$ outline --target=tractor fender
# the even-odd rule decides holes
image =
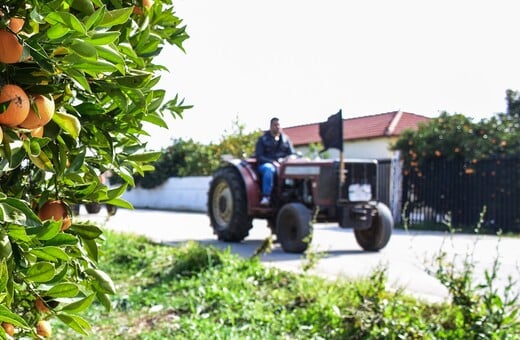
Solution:
[[[247,205],[248,213],[249,215],[253,214],[252,209],[255,205],[255,202],[260,202],[260,185],[259,176],[256,171],[254,165],[249,162],[245,160],[235,159],[225,160],[224,162],[235,167],[242,177],[246,192],[247,198]]]

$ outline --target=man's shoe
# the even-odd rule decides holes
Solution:
[[[260,205],[264,206],[268,206],[270,204],[270,200],[269,197],[265,196],[261,199],[260,204]]]

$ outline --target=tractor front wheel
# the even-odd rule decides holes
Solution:
[[[377,211],[377,215],[373,218],[371,227],[369,229],[359,230],[354,230],[355,237],[358,244],[366,251],[378,251],[386,246],[390,238],[393,228],[394,223],[393,220],[392,215],[388,207],[382,203],[378,203],[376,207]]]
[[[300,203],[290,203],[283,206],[277,214],[276,224],[277,236],[283,250],[290,253],[304,253],[311,241],[312,234],[311,219],[311,212],[306,206]]]
[[[106,207],[107,212],[109,216],[112,216],[116,214],[117,210],[117,206],[111,205],[112,204],[107,204]]]
[[[213,176],[208,195],[208,212],[213,229],[219,240],[227,242],[241,242],[249,233],[249,231],[252,227],[252,217],[248,216],[247,211],[247,200],[246,189],[239,173],[233,166],[226,166],[217,170]]]

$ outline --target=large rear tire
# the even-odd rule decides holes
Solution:
[[[394,224],[390,209],[384,203],[378,203],[376,207],[377,211],[377,215],[373,218],[372,225],[369,229],[361,230],[354,230],[355,237],[358,244],[366,251],[378,251],[386,246],[390,238]]]
[[[231,166],[227,166],[217,170],[213,176],[208,194],[208,212],[210,219],[211,225],[219,240],[227,242],[239,242],[249,235],[249,231],[252,227],[252,217],[248,216],[247,211],[247,198],[245,186],[241,177],[237,170]]]
[[[86,209],[89,214],[95,214],[99,213],[101,209],[101,205],[98,203],[88,203],[86,204],[85,205]]]
[[[283,250],[290,253],[302,253],[306,251],[311,241],[312,232],[311,223],[311,212],[306,206],[300,203],[290,203],[283,206],[278,213],[276,223],[277,237]]]

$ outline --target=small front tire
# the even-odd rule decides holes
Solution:
[[[277,238],[280,242],[282,248],[285,252],[294,253],[302,253],[306,251],[311,241],[312,234],[311,219],[311,212],[306,206],[300,203],[290,203],[283,206],[278,213],[276,221]]]
[[[358,244],[366,251],[378,251],[386,246],[390,238],[394,224],[390,209],[382,203],[378,203],[376,206],[377,211],[377,215],[373,218],[371,227],[368,229],[358,230],[354,230],[355,237]]]

